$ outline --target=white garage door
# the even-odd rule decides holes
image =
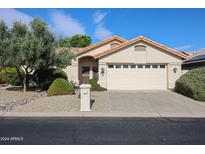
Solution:
[[[107,89],[110,90],[166,90],[167,88],[167,70],[166,65],[158,64],[109,64],[107,69]]]

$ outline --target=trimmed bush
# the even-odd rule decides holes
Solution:
[[[43,90],[48,90],[49,86],[52,84],[55,79],[60,78],[65,78],[63,79],[67,80],[67,74],[59,68],[48,68],[50,69],[46,69],[36,70],[34,74],[36,81],[37,85],[38,83],[39,88],[41,88]]]
[[[175,89],[176,92],[199,101],[205,101],[205,67],[201,68],[194,69],[181,76],[176,82]]]
[[[21,82],[18,75],[16,68],[12,67],[6,67],[5,69],[1,70],[0,75],[0,81],[3,83],[5,83],[17,86],[22,84],[21,83]],[[20,70],[20,71],[22,75],[24,74],[23,70]]]
[[[95,91],[99,89],[98,88],[101,86],[97,83],[97,80],[95,79],[90,79],[92,80],[89,80],[90,85],[91,83],[91,91]]]
[[[48,90],[48,96],[61,95],[65,95],[74,94],[74,89],[72,85],[66,80],[62,78],[57,78],[59,79],[55,79],[53,83],[51,85]]]
[[[89,81],[90,85],[91,83],[91,91],[103,91],[108,90],[106,89],[102,87],[101,88],[99,84],[98,84],[96,79],[92,79],[90,80]]]

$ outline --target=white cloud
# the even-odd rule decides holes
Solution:
[[[101,24],[99,24],[98,26],[97,24],[96,30],[94,35],[97,39],[102,40],[109,37],[113,35],[114,34]]]
[[[17,21],[21,21],[23,23],[27,24],[34,18],[20,11],[13,9],[2,9],[4,8],[0,9],[0,20],[2,20],[6,23],[8,27],[12,27],[13,22]]]
[[[56,10],[51,12],[51,23],[54,31],[59,34],[65,36],[71,36],[77,34],[85,34],[85,29],[81,23],[77,20],[72,17],[68,14],[66,14],[62,12]]]
[[[93,16],[94,22],[94,23],[98,23],[102,21],[104,19],[107,14],[106,12],[102,12],[98,10],[98,11],[95,12]]]
[[[113,35],[114,34],[103,25],[103,21],[108,13],[106,12],[102,12],[99,10],[95,12],[93,16],[94,23],[96,24],[96,29],[94,35],[95,38],[99,40],[102,40],[107,38]]]
[[[191,48],[193,46],[191,45],[186,45],[177,47],[173,48],[176,50],[186,50]]]

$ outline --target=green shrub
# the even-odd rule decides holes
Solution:
[[[54,81],[50,86],[48,90],[48,96],[61,95],[75,94],[74,93],[74,89],[72,85],[66,80],[62,78],[57,78],[59,79],[55,79]]]
[[[0,74],[0,78],[1,82],[2,82],[13,85],[18,86],[16,85],[21,85],[21,82],[18,75],[16,68],[12,67],[6,67],[2,70],[1,70]],[[22,75],[24,74],[23,70],[21,69],[20,71]]]
[[[90,85],[91,83],[91,91],[95,91],[99,89],[98,88],[101,86],[97,83],[97,80],[95,79],[90,79],[92,80],[89,80]]]
[[[194,69],[181,76],[176,82],[175,89],[176,92],[199,101],[205,101],[205,67],[202,68]]]
[[[108,90],[106,89],[102,87],[101,88],[99,84],[98,84],[96,79],[92,79],[90,80],[89,81],[90,85],[91,83],[91,91],[103,91]]]
[[[34,74],[36,81],[37,85],[38,83],[39,88],[41,88],[43,90],[48,90],[49,86],[52,84],[55,79],[60,78],[65,78],[63,79],[67,80],[67,76],[66,73],[59,68],[48,68],[50,69],[46,69],[36,70]]]

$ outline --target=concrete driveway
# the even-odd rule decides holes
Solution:
[[[182,95],[180,95],[176,93],[168,91],[109,91],[107,92],[96,92],[92,93],[92,97],[95,101],[95,103],[93,103],[92,109],[93,111],[104,112],[109,112],[116,113],[114,112],[135,114],[141,116],[172,117],[196,117],[194,116],[201,117],[205,117],[205,102],[202,102],[196,101]]]

